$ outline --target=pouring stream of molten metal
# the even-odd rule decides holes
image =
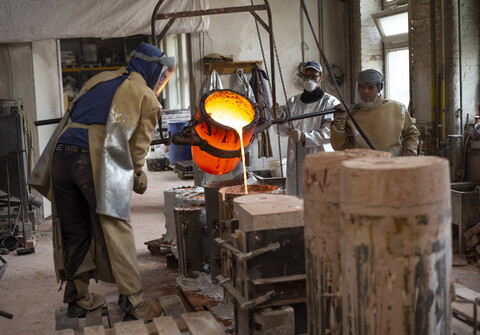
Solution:
[[[249,115],[230,110],[230,109],[220,103],[213,105],[209,105],[208,111],[213,119],[217,122],[228,126],[236,130],[239,135],[241,143],[241,149],[243,169],[243,173],[245,189],[245,194],[248,194],[247,181],[245,161],[245,154],[243,142],[243,127],[247,125],[251,122]]]

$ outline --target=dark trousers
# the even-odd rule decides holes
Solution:
[[[92,237],[92,231],[91,213],[95,211],[96,205],[96,200],[93,176],[89,151],[77,146],[58,144],[53,157],[52,168],[52,180],[56,206],[57,211],[60,221],[66,265],[67,281],[64,298],[64,302],[70,303],[77,299],[77,291],[74,282],[74,277],[86,254]]]

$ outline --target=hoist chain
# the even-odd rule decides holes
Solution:
[[[280,64],[276,43],[272,30],[271,36],[274,48],[274,51],[277,63],[283,91],[286,103],[287,109],[287,117],[290,116],[290,108],[288,104],[288,97],[286,91],[283,75]],[[266,59],[264,49],[260,32],[257,20],[255,20],[256,29],[261,50],[263,61],[266,65]],[[277,136],[279,153],[280,171],[282,179],[284,177],[282,160],[281,143],[280,133],[278,132]],[[297,196],[299,191],[298,180],[298,164],[296,161],[296,173],[297,177],[296,186],[296,190]],[[273,96],[273,91],[272,86],[270,80],[268,80],[269,87],[271,96]],[[268,78],[270,78],[267,66],[265,66],[265,71]],[[275,113],[275,106],[271,106],[274,110]],[[251,0],[251,4],[253,7],[253,0]],[[291,126],[293,124],[289,121]],[[275,60],[270,60],[273,62]]]

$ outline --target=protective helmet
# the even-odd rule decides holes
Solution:
[[[369,69],[359,72],[359,73],[357,77],[357,81],[359,84],[362,83],[376,84],[379,92],[383,89],[383,78],[382,74],[378,71],[373,69]]]
[[[131,57],[127,67],[127,72],[135,71],[142,75],[145,80],[147,85],[154,91],[157,96],[159,95],[168,81],[175,68],[175,57],[168,57],[158,48],[152,45],[142,42],[136,49],[131,52],[130,57]]]

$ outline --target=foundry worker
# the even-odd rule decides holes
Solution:
[[[119,293],[119,304],[125,311],[127,319],[150,319],[161,314],[161,305],[156,301],[144,301],[143,289],[139,273],[129,207],[132,190],[141,194],[147,189],[147,179],[142,169],[155,127],[161,114],[161,107],[157,97],[175,67],[175,58],[169,58],[155,46],[142,43],[132,53],[127,68],[100,73],[86,82],[55,131],[28,182],[52,201],[53,225],[54,261],[58,279],[65,283],[64,302],[68,304],[67,314],[73,317],[82,315],[103,305],[106,298],[88,291],[90,278],[116,283]]]
[[[373,69],[369,69],[358,73],[355,103],[360,107],[351,111],[358,124],[376,149],[379,150],[390,152],[395,156],[416,156],[419,142],[419,132],[414,124],[415,120],[410,115],[402,103],[392,100],[384,99],[380,93],[383,87],[383,77],[380,72]],[[341,150],[353,148],[369,148],[369,147],[356,128],[346,112],[341,113],[335,113],[331,128],[332,140],[332,145],[335,150]],[[343,110],[343,105],[337,107]]]
[[[333,151],[330,142],[330,125],[334,114],[328,114],[323,116],[319,116],[297,120],[289,122],[281,126],[274,127],[277,132],[282,136],[288,136],[287,157],[286,194],[295,195],[302,197],[302,167],[305,157],[310,154],[320,151]],[[307,62],[299,76],[302,77],[304,92],[288,99],[287,104],[281,107],[276,107],[276,118],[283,118],[289,112],[291,116],[295,116],[332,109],[336,105],[340,103],[336,98],[325,92],[318,86],[323,78],[322,69],[319,63],[313,60]]]

